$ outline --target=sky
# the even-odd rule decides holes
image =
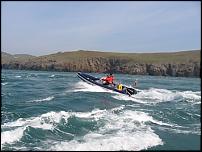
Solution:
[[[195,1],[123,1],[40,1],[1,1],[1,51],[13,54],[27,54],[39,56],[60,52],[83,50],[101,51],[108,52],[138,53],[155,52],[174,52],[184,50],[188,50],[201,49],[201,1]]]

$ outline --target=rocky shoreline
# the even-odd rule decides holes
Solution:
[[[200,63],[198,62],[183,63],[175,64],[169,63],[165,64],[153,63],[152,64],[146,63],[136,63],[130,64],[126,62],[128,61],[124,61],[117,59],[112,60],[112,59],[99,58],[95,59],[96,58],[92,58],[90,59],[86,59],[77,63],[78,62],[71,62],[73,61],[62,63],[57,63],[56,61],[40,62],[35,62],[31,61],[23,62],[15,61],[7,63],[2,64],[2,68],[5,69],[31,70],[35,70],[56,71],[77,72],[79,71],[88,72],[109,73],[107,72],[119,73],[137,75],[142,75],[163,76],[185,77],[200,77]]]

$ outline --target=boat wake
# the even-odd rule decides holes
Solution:
[[[180,91],[163,89],[153,88],[142,90],[138,89],[138,93],[134,95],[130,96],[129,96],[122,94],[117,93],[110,90],[105,89],[99,86],[94,85],[94,86],[82,81],[77,83],[76,83],[74,87],[74,92],[81,92],[79,91],[86,92],[106,92],[116,94],[111,96],[118,100],[133,101],[139,103],[151,104],[155,104],[163,102],[168,102],[173,101],[177,102],[178,101],[183,101],[195,104],[201,104],[201,92],[199,91],[194,92],[192,91]]]
[[[201,96],[199,91],[195,92],[191,91],[179,91],[163,89],[151,88],[147,90],[142,90],[137,94],[130,97],[128,95],[128,97],[123,95],[117,94],[119,95],[111,96],[114,98],[120,100],[124,100],[128,101],[129,100],[140,103],[153,104],[155,104],[163,102],[168,102],[175,101],[173,102],[183,101],[195,104],[201,104]]]

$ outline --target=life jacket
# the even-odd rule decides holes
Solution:
[[[110,76],[106,78],[105,81],[106,81],[110,84],[112,84],[114,79],[114,77],[112,76]]]
[[[117,89],[121,91],[123,88],[122,84],[119,84],[117,87]]]

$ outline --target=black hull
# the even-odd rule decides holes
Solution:
[[[100,78],[94,77],[88,74],[80,72],[78,72],[77,75],[79,78],[85,82],[86,82],[92,85],[96,85],[110,90],[123,94],[130,95],[137,94],[137,92],[134,88],[130,88],[126,86],[123,85],[123,90],[121,91],[116,88],[116,84],[112,85],[106,85],[102,84],[102,81],[101,83]]]

